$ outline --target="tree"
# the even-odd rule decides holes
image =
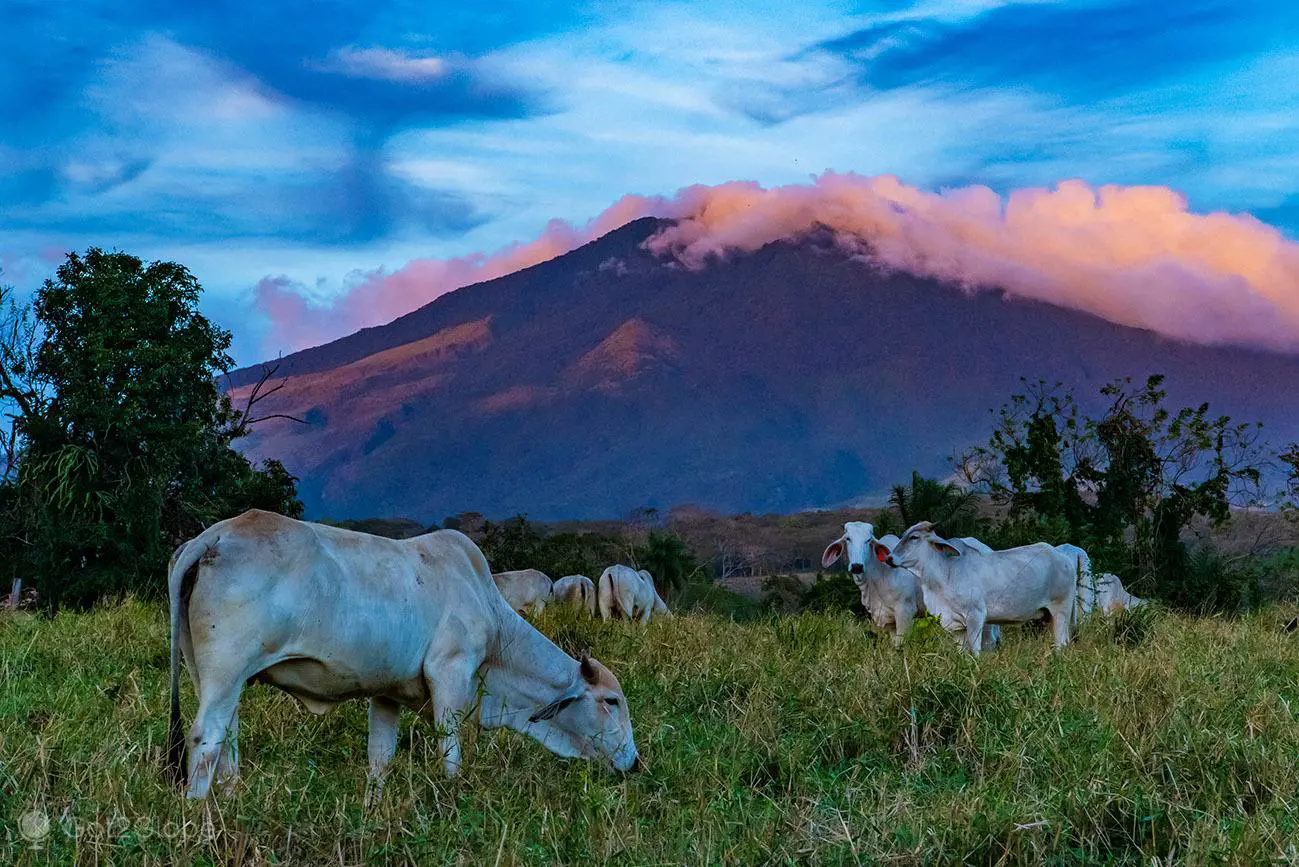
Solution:
[[[20,567],[31,576],[45,605],[85,605],[106,594],[158,591],[165,587],[164,568],[172,547],[214,521],[255,506],[300,516],[293,477],[275,460],[256,469],[230,445],[248,431],[254,398],[239,412],[218,387],[217,377],[231,369],[230,336],[197,311],[201,285],[184,267],[91,248],[84,256],[73,253],[39,290],[30,314],[10,306],[0,332],[0,384],[14,409],[10,440],[16,441],[0,528],[20,551]]]
[[[1288,474],[1285,484],[1285,490],[1283,496],[1283,506],[1292,513],[1299,509],[1299,443],[1291,443],[1278,457],[1288,469]]]
[[[701,570],[701,566],[680,537],[673,533],[662,531],[651,531],[644,546],[636,552],[638,566],[649,571],[653,576],[662,596],[678,592],[690,577]]]
[[[1257,425],[1233,423],[1229,417],[1211,415],[1207,404],[1172,411],[1165,407],[1164,377],[1156,374],[1137,387],[1128,378],[1108,384],[1100,392],[1106,406],[1098,418],[1084,417],[1071,393],[1035,382],[1002,409],[990,443],[966,454],[958,463],[967,480],[987,491],[1005,513],[995,540],[1003,546],[1041,539],[1053,542],[1072,541],[1087,548],[1101,568],[1118,573],[1143,591],[1173,604],[1195,607],[1203,602],[1201,590],[1190,590],[1188,552],[1181,535],[1196,516],[1220,525],[1229,519],[1231,507],[1257,501],[1262,457]]]
[[[889,501],[898,516],[900,523],[904,529],[920,521],[929,521],[935,523],[942,534],[951,537],[978,535],[981,525],[978,512],[978,496],[976,492],[953,484],[925,478],[913,471],[910,486],[898,485],[893,487]]]
[[[477,541],[493,572],[501,572],[532,568],[544,569],[540,566],[543,535],[527,519],[525,515],[521,514],[501,522],[485,521],[481,535]]]

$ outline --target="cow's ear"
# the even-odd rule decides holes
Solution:
[[[575,695],[567,695],[543,707],[532,715],[529,719],[530,722],[534,723],[551,719],[568,706],[577,700],[581,696]]]
[[[886,546],[872,538],[868,543],[875,558],[881,563],[885,563],[890,552]]]
[[[946,556],[955,557],[960,557],[961,553],[956,547],[945,541],[930,538],[929,543],[936,550]]]
[[[598,682],[598,672],[593,664],[588,652],[583,652],[581,656],[580,665],[580,673],[583,679],[588,683],[594,685]]]
[[[844,537],[833,542],[824,550],[821,563],[822,568],[831,568],[843,553],[844,547]]]

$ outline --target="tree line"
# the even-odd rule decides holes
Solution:
[[[275,459],[253,465],[234,446],[259,421],[255,405],[267,378],[237,407],[221,384],[234,365],[228,353],[232,336],[199,313],[200,284],[183,266],[94,249],[70,254],[27,306],[18,304],[13,289],[0,286],[0,552],[0,581],[23,580],[50,610],[124,595],[163,593],[166,561],[176,545],[216,521],[254,507],[301,517],[294,477]],[[1208,405],[1170,409],[1162,375],[1139,382],[1120,380],[1100,389],[1100,410],[1089,415],[1066,387],[1029,381],[997,412],[991,438],[952,460],[958,482],[913,477],[897,487],[876,522],[880,535],[928,519],[949,536],[975,535],[997,548],[1034,541],[1073,542],[1087,549],[1100,569],[1117,573],[1133,590],[1176,606],[1224,609],[1248,607],[1261,595],[1258,568],[1187,544],[1187,531],[1197,520],[1221,527],[1243,506],[1295,511],[1299,500],[1299,443],[1269,454],[1258,427],[1210,413]],[[519,517],[476,527],[475,535],[495,569],[539,568],[554,576],[598,573],[612,562],[629,562],[654,573],[665,593],[712,574],[714,565],[646,513],[624,534],[548,532]],[[1262,486],[1270,463],[1285,480],[1278,498],[1269,501]]]

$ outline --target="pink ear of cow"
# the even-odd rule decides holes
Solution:
[[[871,544],[877,560],[882,563],[886,562],[890,551],[883,545],[872,541]]]
[[[823,568],[829,568],[837,561],[842,554],[844,547],[842,538],[833,542],[827,547],[823,553],[821,564]]]

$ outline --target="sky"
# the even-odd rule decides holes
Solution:
[[[30,293],[69,250],[95,245],[184,263],[205,285],[204,310],[235,334],[234,356],[244,364],[336,337],[412,309],[443,291],[550,257],[641,213],[670,216],[731,235],[708,248],[747,247],[716,208],[727,201],[765,208],[768,219],[746,237],[766,237],[804,225],[785,210],[793,202],[805,218],[839,217],[847,231],[878,231],[891,209],[916,215],[923,227],[886,225],[910,247],[960,260],[937,275],[977,283],[1003,278],[1076,297],[1079,270],[1089,273],[1088,303],[1112,319],[1162,327],[1168,306],[1189,292],[1230,316],[1181,317],[1164,331],[1299,348],[1299,5],[1289,0],[1086,0],[1007,3],[996,0],[880,0],[874,3],[642,2],[474,4],[398,0],[180,4],[155,0],[7,0],[0,39],[0,280]],[[1082,236],[1104,268],[1079,260],[1067,275],[1053,250]],[[699,250],[699,232],[660,244],[675,256]],[[1283,334],[1267,327],[1277,316],[1295,319]],[[897,253],[894,265],[915,268],[916,256]]]

